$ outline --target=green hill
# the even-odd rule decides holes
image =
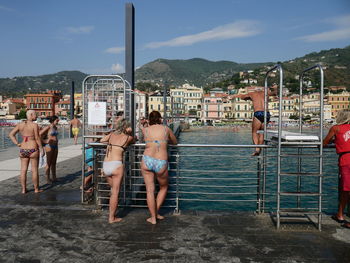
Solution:
[[[28,76],[9,78],[0,78],[0,94],[8,96],[21,96],[28,93],[32,93],[45,91],[46,89],[53,90],[61,90],[65,94],[69,94],[73,80],[75,83],[75,88],[76,92],[81,92],[81,85],[83,80],[87,75],[79,71],[63,71],[53,74],[44,75],[36,76]]]
[[[158,59],[144,65],[136,70],[136,87],[145,90],[159,89],[159,85],[174,86],[181,85],[187,82],[197,86],[202,86],[206,89],[213,87],[220,87],[227,88],[229,84],[241,85],[237,72],[251,70],[249,77],[254,78],[258,80],[258,85],[263,85],[264,81],[264,74],[269,66],[273,65],[278,62],[254,63],[239,63],[228,61],[210,61],[199,58],[184,60],[178,60]],[[287,87],[292,91],[297,91],[299,86],[297,75],[304,69],[317,63],[321,63],[325,70],[325,86],[345,86],[350,89],[350,46],[343,48],[338,48],[311,53],[299,58],[282,62],[283,68],[285,73],[284,81]],[[35,92],[56,89],[61,90],[66,94],[70,93],[71,82],[74,81],[77,93],[81,91],[81,84],[83,80],[87,75],[78,71],[64,71],[54,74],[8,78],[0,78],[0,94],[10,96],[20,96],[29,92]]]

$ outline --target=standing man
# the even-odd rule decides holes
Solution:
[[[264,143],[264,139],[263,134],[258,134],[258,130],[263,130],[264,128],[264,99],[265,99],[263,90],[257,90],[253,92],[249,92],[248,94],[235,95],[232,97],[236,98],[240,98],[244,100],[251,100],[253,104],[254,113],[252,123],[252,139],[254,144],[259,145]],[[268,90],[268,96],[276,95],[276,90],[277,86],[275,85],[270,88],[274,89],[272,91]],[[253,152],[252,156],[257,156],[261,153],[261,148],[256,148],[254,154]],[[269,122],[270,118],[270,112],[267,111],[267,122]]]
[[[76,145],[77,143],[79,131],[80,126],[81,128],[81,123],[78,118],[77,120],[77,118],[75,114],[74,117],[70,122],[70,124],[72,131],[72,133],[74,137],[74,144]]]

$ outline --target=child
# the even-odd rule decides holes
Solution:
[[[349,200],[350,194],[350,110],[349,109],[345,110],[342,110],[338,112],[336,120],[337,125],[332,126],[327,135],[322,142],[324,146],[328,144],[333,138],[336,146],[336,151],[339,156],[338,162],[340,179],[340,183],[339,187],[340,195],[339,201],[338,210],[337,214],[332,216],[332,218],[339,223],[344,223],[342,226],[346,228],[350,228],[350,223],[346,222],[344,218],[344,210]]]

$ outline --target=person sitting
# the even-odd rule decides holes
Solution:
[[[146,187],[147,195],[147,203],[151,216],[147,221],[152,224],[156,224],[157,219],[163,219],[164,217],[158,214],[158,212],[166,197],[168,186],[168,156],[167,147],[168,143],[175,145],[177,144],[177,140],[171,129],[166,126],[162,125],[162,121],[161,114],[157,111],[152,111],[149,116],[149,126],[143,129],[143,135],[146,145],[141,164],[141,172],[143,176]],[[155,200],[155,176],[159,184],[160,189]]]
[[[106,155],[103,164],[103,172],[106,177],[106,179],[111,188],[111,192],[109,206],[109,223],[119,222],[123,219],[117,217],[116,214],[118,203],[118,197],[122,179],[124,174],[123,154],[126,149],[126,147],[134,141],[134,138],[127,133],[127,131],[130,127],[129,123],[124,119],[122,119],[115,123],[115,130],[110,133],[100,140],[101,143],[107,143]]]

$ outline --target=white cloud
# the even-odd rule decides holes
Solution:
[[[0,10],[9,11],[14,11],[14,9],[3,6],[0,6]]]
[[[94,29],[94,26],[82,26],[80,27],[68,27],[66,28],[66,32],[70,34],[87,34],[91,33]]]
[[[336,28],[332,30],[314,34],[304,36],[296,38],[299,40],[302,40],[306,42],[313,42],[332,41],[336,41],[350,38],[350,15],[346,15],[348,16],[344,16],[333,19],[328,19],[327,22],[335,25],[337,27]]]
[[[235,38],[240,38],[252,36],[259,34],[261,31],[258,26],[258,22],[250,20],[241,20],[236,22],[216,27],[210,30],[195,34],[182,36],[167,41],[159,42],[153,42],[146,44],[145,48],[153,49],[163,47],[187,46],[202,42],[223,40]]]
[[[125,51],[125,48],[123,47],[111,47],[113,48],[109,48],[105,50],[106,53],[117,54],[121,53]]]
[[[122,65],[118,63],[116,64],[112,64],[111,69],[113,73],[119,73],[124,72],[124,68],[123,65]]]

